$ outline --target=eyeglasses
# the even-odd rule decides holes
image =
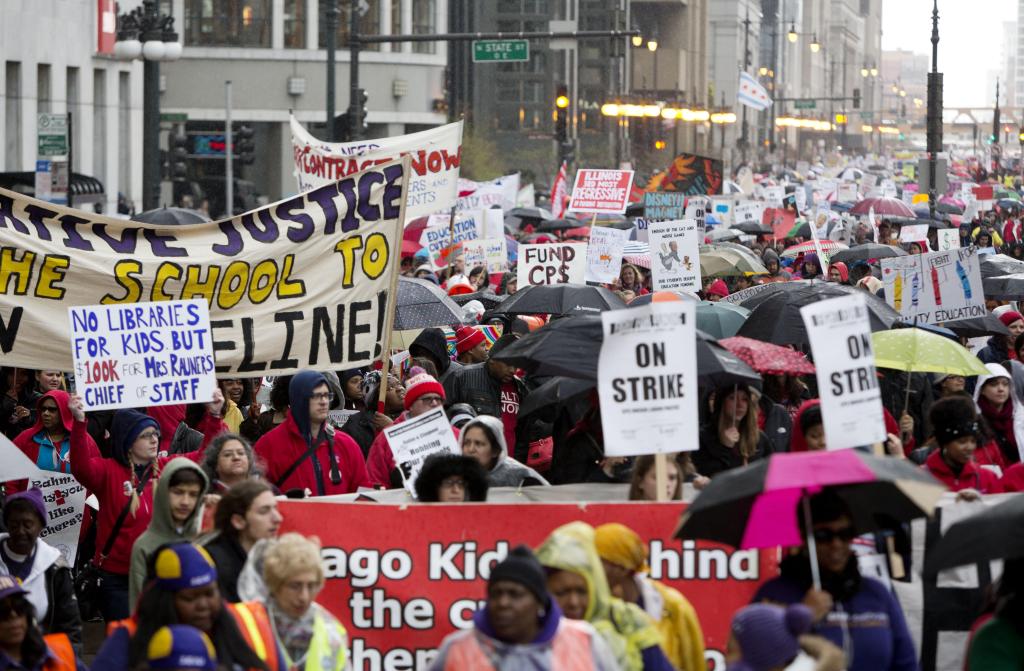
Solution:
[[[40,408],[40,412],[47,413],[57,413],[59,409],[55,406],[43,406]]]
[[[317,401],[326,401],[331,402],[334,400],[335,396],[333,392],[325,392],[315,393],[311,395],[311,399]]]
[[[147,431],[139,434],[137,439],[148,440],[159,440],[161,435],[159,431],[154,430],[152,431]]]
[[[837,538],[845,542],[850,542],[856,535],[852,527],[845,527],[835,530],[828,528],[819,528],[814,530],[814,536],[816,543],[824,544],[828,544],[832,542]]]
[[[417,401],[430,406],[435,406],[443,404],[444,400],[439,396],[437,395],[421,396]]]
[[[452,476],[443,480],[440,485],[441,488],[454,489],[454,488],[465,489],[466,487],[466,482],[461,476]]]

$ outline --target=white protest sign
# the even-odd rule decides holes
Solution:
[[[960,248],[960,238],[958,229],[943,229],[937,231],[937,235],[938,251],[948,251]]]
[[[588,213],[624,213],[627,207],[634,173],[630,170],[579,169],[577,172],[568,208],[569,211]]]
[[[907,321],[916,320],[931,324],[984,316],[986,312],[978,251],[973,247],[882,259],[881,265],[886,301]]]
[[[396,463],[401,473],[406,489],[415,496],[415,481],[424,462],[431,455],[441,453],[459,454],[460,450],[455,438],[452,428],[442,407],[387,427],[383,431],[390,446]]]
[[[297,179],[299,193],[330,185],[349,176],[377,165],[408,155],[412,158],[405,212],[406,221],[435,212],[451,208],[458,196],[457,188],[462,147],[463,121],[407,135],[345,143],[335,143],[317,140],[292,116],[290,121],[294,158],[294,174]]]
[[[462,248],[462,252],[464,256],[465,267],[467,273],[471,270],[479,266],[485,266],[486,260],[485,248],[483,243],[485,239],[477,239],[463,242]]]
[[[734,209],[734,224],[749,222],[761,223],[763,215],[764,204],[756,202],[744,202],[737,205]]]
[[[649,242],[649,222],[646,218],[640,217],[636,217],[634,220],[634,224],[636,231],[636,240],[640,242]]]
[[[484,240],[484,252],[486,268],[489,274],[504,272],[508,270],[508,256],[506,239],[503,236],[496,239],[490,238]]]
[[[499,184],[486,183],[481,185],[474,191],[457,199],[455,205],[456,213],[462,213],[489,209],[493,206],[506,206],[508,196],[507,188]],[[514,198],[509,209],[514,208]]]
[[[772,207],[782,207],[785,194],[785,186],[772,186],[764,188],[764,199],[767,204]]]
[[[472,216],[466,217],[460,215],[456,217],[454,226],[449,226],[447,222],[438,226],[429,226],[423,229],[420,239],[420,245],[428,249],[433,264],[436,270],[448,266],[448,258],[453,250],[453,245],[469,240],[474,240],[480,238],[480,228],[476,219]],[[454,240],[451,238],[454,230]]]
[[[814,221],[811,225],[818,239],[828,239],[828,228],[831,217],[830,205],[826,202],[822,203],[818,203],[815,209],[815,216]]]
[[[686,208],[684,219],[691,219],[696,222],[699,233],[699,241],[703,242],[706,229],[706,219],[707,203],[702,199],[691,199]]]
[[[39,470],[35,463],[27,456],[8,438],[0,432],[0,482],[5,482],[24,479],[36,474]]]
[[[502,210],[498,208],[490,208],[482,211],[482,237],[487,238],[503,238],[505,234],[504,221],[504,214]]]
[[[598,385],[606,456],[626,456],[696,450],[699,446],[698,432],[693,429],[698,423],[696,343],[696,304],[689,301],[652,303],[638,308],[602,313],[603,340],[599,356]]]
[[[628,238],[628,231],[605,227],[591,227],[587,253],[587,263],[584,278],[585,282],[606,283],[613,283],[618,277],[621,269],[623,250]]]
[[[702,289],[699,256],[699,246],[702,240],[702,234],[693,218],[683,220],[651,223],[650,232],[650,248],[652,277],[654,290],[684,291],[698,292]]]
[[[209,402],[216,386],[214,359],[208,305],[205,300],[194,299],[185,301],[165,301],[124,304],[68,307],[71,330],[71,344],[77,388],[87,410],[97,410]]]
[[[532,182],[520,188],[516,198],[516,207],[533,207],[536,205],[535,188]]]
[[[41,490],[48,516],[47,524],[40,534],[40,538],[58,550],[70,566],[74,566],[84,513],[86,494],[85,488],[70,474],[37,470],[36,474],[30,477],[28,483],[29,488],[36,487]]]
[[[806,192],[803,188],[798,188],[793,192],[794,200],[798,214],[804,213],[806,210]]]
[[[726,200],[721,200],[713,199],[711,206],[711,213],[718,221],[720,226],[728,227],[732,225],[733,221],[733,202]]]
[[[922,242],[927,243],[928,224],[912,224],[902,226],[899,235],[899,240],[901,243]]]
[[[587,260],[587,243],[557,243],[553,244],[519,245],[517,269],[518,286],[558,284],[564,283],[583,284]]]
[[[844,182],[839,185],[837,196],[837,200],[840,202],[849,203],[856,202],[858,198],[858,187],[856,183],[852,182]]]
[[[813,303],[800,308],[814,358],[827,448],[833,450],[877,443],[886,439],[882,402],[874,361],[868,312],[865,296],[853,294]]]

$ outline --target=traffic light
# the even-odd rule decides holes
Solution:
[[[564,85],[558,85],[556,92],[554,114],[554,133],[556,141],[561,145],[568,141],[568,115],[569,99],[567,93],[567,87]]]
[[[987,143],[989,144],[993,144],[996,142],[996,138],[995,134],[991,134],[988,136]]]
[[[1019,130],[1018,137],[1019,141],[1021,145],[1024,145],[1024,126],[1021,126]]]
[[[861,105],[861,92],[859,88],[853,88],[853,98],[852,105],[854,109],[859,109]]]
[[[243,124],[233,130],[234,155],[242,165],[250,165],[255,161],[254,152],[254,141],[253,143],[254,131],[250,126]]]
[[[367,112],[368,94],[365,89],[359,88],[356,93],[356,104],[351,105],[349,111],[349,116],[350,122],[349,129],[350,133],[353,128],[356,127],[360,130],[360,137],[364,137],[368,130],[368,124],[366,120]]]
[[[168,175],[172,181],[186,181],[188,174],[188,167],[187,162],[189,137],[183,134],[175,134],[170,137],[170,145],[168,171]]]

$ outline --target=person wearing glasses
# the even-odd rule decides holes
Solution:
[[[14,444],[41,470],[70,474],[70,436],[72,431],[73,419],[69,404],[70,397],[68,393],[59,389],[48,391],[37,400],[35,423],[15,437]],[[24,491],[28,481],[14,481],[7,484],[7,494]],[[86,434],[84,438],[94,449],[98,449],[90,436]]]
[[[313,371],[302,371],[293,377],[289,385],[289,407],[285,421],[261,437],[253,447],[257,456],[266,466],[265,479],[283,492],[292,492],[307,496],[321,496],[356,492],[359,487],[368,487],[370,483],[362,453],[358,445],[350,436],[333,428],[328,421],[331,404],[335,396],[323,374]]]
[[[832,490],[827,489],[810,498],[812,526],[817,558],[810,556],[806,547],[783,560],[780,565],[781,576],[762,584],[751,602],[770,602],[784,605],[803,603],[813,611],[815,622],[812,632],[825,638],[846,652],[848,671],[915,671],[919,668],[915,649],[901,608],[889,588],[879,581],[860,574],[857,558],[852,549],[852,541],[856,535],[851,514],[845,502]],[[813,588],[810,561],[816,561],[820,572],[821,590]],[[804,535],[802,515],[800,535]]]
[[[111,458],[104,458],[88,435],[83,401],[78,395],[72,395],[69,405],[74,422],[71,430],[70,447],[71,474],[99,500],[99,509],[96,519],[97,531],[93,564],[102,576],[100,609],[106,622],[126,618],[132,609],[129,600],[129,580],[131,553],[135,541],[148,528],[153,516],[153,491],[165,465],[174,457],[185,457],[198,463],[203,457],[202,449],[181,455],[159,457],[160,431],[157,420],[135,409],[119,409],[113,416],[111,427]],[[224,404],[224,397],[220,389],[215,389],[213,399],[205,408],[213,415],[219,414]]]
[[[422,368],[414,365],[409,372],[403,404],[405,411],[395,419],[395,425],[443,406],[445,401],[445,390],[441,383]],[[372,443],[367,460],[369,477],[375,487],[398,488],[402,486],[401,476],[397,472],[393,454],[385,433],[381,430]],[[454,428],[452,430],[458,441],[459,431]]]

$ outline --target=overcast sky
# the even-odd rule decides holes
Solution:
[[[1002,22],[1016,20],[1016,0],[939,0],[939,40],[938,70],[944,73],[944,106],[991,106],[992,102],[986,88],[988,70],[1000,70],[1000,58],[1002,51]],[[886,50],[902,48],[931,55],[931,22],[932,0],[883,0],[883,25],[882,48]]]

